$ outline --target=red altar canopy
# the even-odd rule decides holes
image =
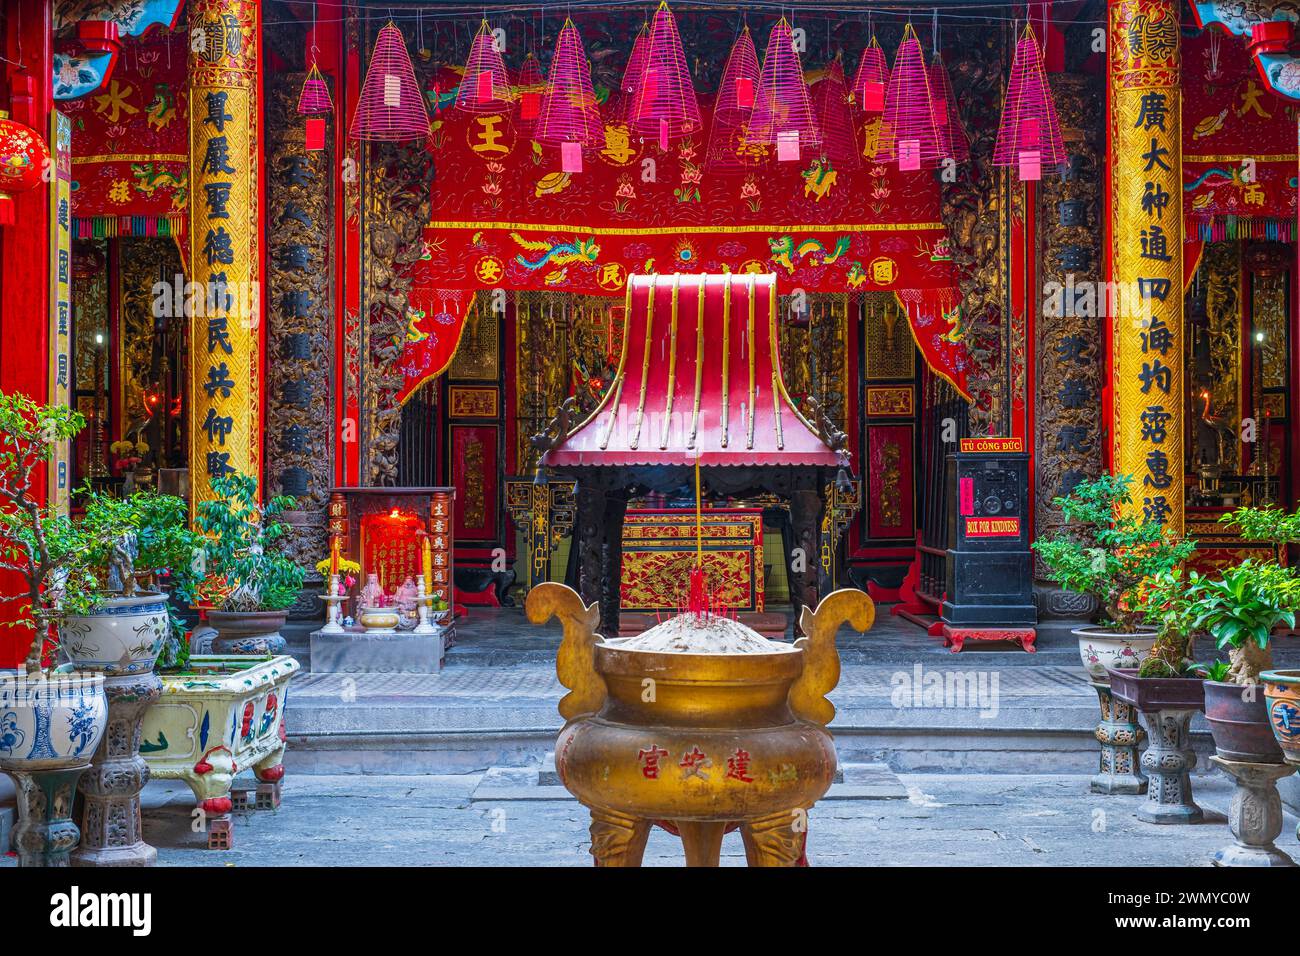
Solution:
[[[630,276],[621,360],[616,375],[597,410],[542,460],[547,466],[690,465],[712,466],[793,465],[833,467],[843,462],[793,407],[781,377],[776,321],[776,284],[774,275]]]

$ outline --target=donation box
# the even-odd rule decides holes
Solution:
[[[946,486],[950,501],[956,504],[949,512],[945,598],[941,607],[942,618],[950,624],[996,626],[1034,624],[1037,618],[1032,589],[1032,553],[1029,546],[1028,454],[1023,450],[1023,440],[1016,438],[962,438],[958,453],[946,456]]]

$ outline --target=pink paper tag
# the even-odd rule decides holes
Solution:
[[[540,94],[535,91],[527,91],[522,94],[520,102],[520,115],[521,119],[528,120],[535,119],[539,113],[539,108]]]
[[[1034,117],[1026,117],[1021,120],[1019,130],[1018,144],[1022,149],[1037,147],[1040,143],[1040,128],[1038,119]]]
[[[305,149],[309,151],[318,151],[325,149],[325,121],[323,117],[308,117],[305,123]]]
[[[974,514],[974,485],[972,477],[964,477],[959,480],[960,515],[965,516]]]
[[[1020,181],[1041,180],[1041,151],[1036,150],[1023,150],[1019,152],[1019,177]]]
[[[581,173],[583,168],[582,161],[582,151],[581,144],[572,142],[566,142],[561,144],[562,171],[568,173]]]
[[[484,71],[477,74],[477,98],[482,101],[490,101],[494,98],[493,93],[493,79],[491,71]]]
[[[741,109],[749,109],[753,107],[754,99],[754,88],[752,78],[746,77],[739,77],[736,82],[736,97],[737,107]]]
[[[862,104],[862,109],[867,112],[882,112],[885,105],[885,84],[878,82],[866,82],[863,87]]]
[[[667,151],[669,147],[669,128],[667,119],[661,117],[659,123],[659,133],[658,137],[659,143],[659,147],[661,151]]]
[[[914,171],[920,169],[920,140],[910,139],[898,141],[898,152],[899,170],[904,171]]]
[[[795,162],[799,161],[800,155],[799,135],[797,130],[783,130],[778,133],[777,150],[777,159],[781,162],[791,161]]]

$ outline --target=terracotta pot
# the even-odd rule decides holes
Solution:
[[[1205,713],[1219,756],[1227,760],[1252,763],[1283,763],[1283,754],[1273,734],[1263,685],[1244,686],[1233,683],[1206,680],[1204,684]]]
[[[1156,628],[1140,624],[1136,633],[1125,633],[1102,627],[1092,626],[1077,628],[1070,632],[1078,638],[1080,658],[1091,679],[1100,682],[1107,681],[1107,668],[1135,668],[1148,656],[1156,638]]]
[[[167,610],[167,596],[160,592],[145,592],[128,597],[109,597],[91,615],[66,617],[59,627],[60,650],[64,658],[77,668],[101,671],[107,676],[146,673],[153,669],[167,636],[170,625]]]
[[[1119,669],[1107,668],[1114,696],[1145,713],[1163,710],[1203,710],[1205,706],[1204,680],[1200,678],[1179,677],[1175,678],[1139,678],[1137,669]]]
[[[284,610],[272,611],[234,612],[213,610],[207,613],[208,621],[217,632],[212,645],[214,654],[280,654],[287,643],[279,632],[286,622],[287,614]]]
[[[1261,673],[1267,711],[1273,734],[1288,763],[1300,764],[1300,670],[1272,670]]]

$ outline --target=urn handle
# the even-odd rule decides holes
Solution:
[[[874,623],[875,613],[874,601],[864,592],[853,587],[835,591],[821,600],[816,610],[805,607],[800,618],[800,628],[806,636],[796,641],[794,646],[804,648],[804,664],[802,673],[791,687],[788,696],[789,706],[794,716],[826,726],[834,716],[836,710],[825,696],[838,684],[841,672],[839,658],[835,645],[836,631],[846,622],[860,632],[868,631]]]
[[[557,653],[556,672],[560,683],[571,691],[558,703],[559,714],[567,721],[581,715],[598,712],[607,696],[606,684],[595,667],[594,647],[601,639],[595,630],[600,620],[599,602],[586,606],[577,592],[565,585],[557,582],[546,582],[533,586],[525,602],[525,611],[530,622],[541,625],[556,616],[562,621],[563,638]]]

